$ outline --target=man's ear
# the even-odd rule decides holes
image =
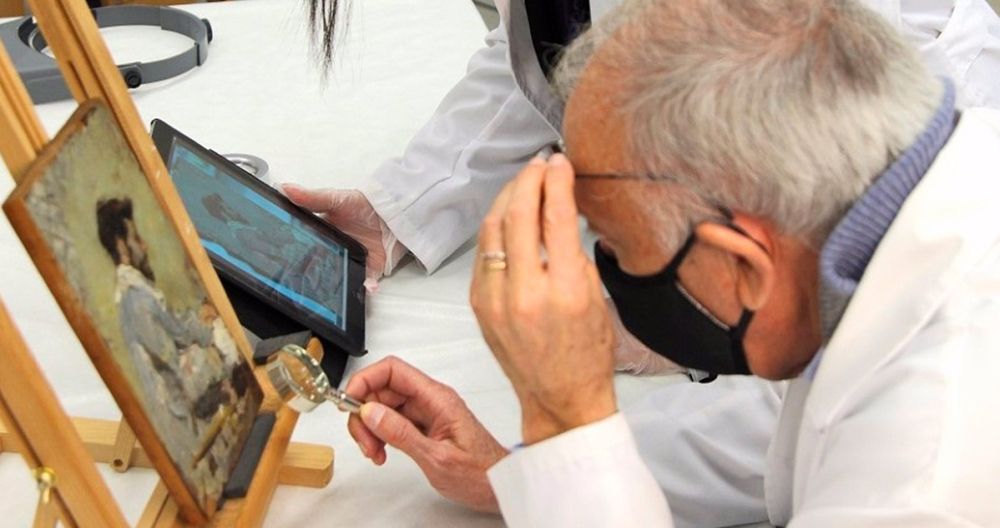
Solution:
[[[758,220],[740,215],[734,221],[746,234],[740,232],[727,225],[707,222],[699,225],[695,228],[696,235],[699,241],[732,256],[735,267],[735,280],[740,303],[747,309],[755,311],[763,307],[771,295],[776,281],[773,240],[767,227]]]

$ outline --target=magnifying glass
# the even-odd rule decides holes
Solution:
[[[285,404],[299,412],[309,412],[325,401],[332,401],[340,411],[358,414],[363,403],[349,396],[343,391],[332,387],[319,362],[300,346],[290,344],[284,346],[276,353],[274,359],[266,366],[266,371],[272,384]]]

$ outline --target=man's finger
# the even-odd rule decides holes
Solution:
[[[392,408],[417,424],[425,423],[435,418],[434,411],[426,409],[417,402],[389,389],[384,389],[359,397],[368,402],[377,402]],[[373,434],[364,424],[359,415],[353,414],[348,419],[348,429],[351,436],[355,440],[363,454],[377,464],[384,463],[384,449],[385,443]]]
[[[402,395],[397,392],[390,389],[383,389],[371,395],[373,396],[365,400],[368,401],[375,401],[396,409],[411,400],[407,397]]]
[[[387,389],[407,398],[417,398],[425,388],[434,385],[434,380],[418,369],[394,356],[389,356],[359,371],[352,376],[345,387],[345,391],[353,397],[366,400],[369,395]]]
[[[539,226],[543,183],[547,165],[540,159],[535,158],[515,179],[509,200],[504,214],[503,229],[503,244],[507,251],[509,273],[512,280],[519,284],[524,278],[533,276],[541,271],[541,260],[540,251],[541,235]]]
[[[422,464],[431,448],[431,441],[420,432],[414,424],[394,410],[380,403],[370,402],[363,405],[361,411],[361,419],[369,431],[382,441],[402,451],[419,464]]]
[[[562,267],[578,265],[583,253],[580,240],[576,205],[573,192],[573,169],[563,154],[554,154],[550,160],[544,183],[543,230],[544,245],[548,254],[550,272],[555,271]]]
[[[470,287],[470,296],[474,306],[494,301],[502,287],[502,281],[506,272],[502,270],[487,270],[483,255],[498,255],[505,252],[503,241],[503,215],[509,199],[513,183],[508,183],[498,196],[481,224],[478,239],[477,255],[473,264],[473,275]]]
[[[380,453],[384,452],[384,447],[385,443],[372,433],[364,424],[360,416],[352,414],[348,420],[348,432],[355,441],[365,457],[372,459],[375,463],[380,463],[377,457]]]

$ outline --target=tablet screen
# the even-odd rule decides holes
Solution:
[[[254,189],[223,171],[179,138],[174,138],[169,156],[168,169],[188,212],[197,228],[202,244],[214,259],[222,261],[252,277],[276,294],[310,311],[341,330],[346,330],[348,250],[317,231],[317,227],[297,218]]]

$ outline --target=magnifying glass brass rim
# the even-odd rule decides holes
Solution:
[[[329,379],[323,370],[319,361],[298,345],[290,344],[284,346],[275,354],[276,358],[267,365],[267,373],[272,383],[286,404],[300,412],[307,412],[312,410],[321,403],[332,400],[340,411],[356,413],[360,412],[361,402],[349,396],[341,390],[331,387]],[[315,391],[306,390],[301,384],[294,379],[288,368],[281,359],[281,355],[287,355],[306,369],[306,373],[312,380]]]

